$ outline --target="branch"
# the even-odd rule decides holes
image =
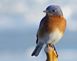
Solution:
[[[58,57],[54,49],[54,48],[49,45],[47,47],[46,45],[45,51],[47,58],[47,60],[45,61],[58,61]]]

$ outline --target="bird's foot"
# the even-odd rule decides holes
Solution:
[[[57,57],[58,57],[58,54],[54,45],[48,44],[48,46],[52,47],[54,50]]]

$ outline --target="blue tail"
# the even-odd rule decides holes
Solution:
[[[43,46],[43,44],[38,44],[33,52],[31,56],[38,56]]]

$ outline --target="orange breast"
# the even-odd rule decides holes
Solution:
[[[52,16],[51,18],[50,16],[47,22],[47,28],[49,33],[54,31],[54,30],[58,28],[62,33],[64,33],[66,26],[66,21],[64,17],[62,16]]]

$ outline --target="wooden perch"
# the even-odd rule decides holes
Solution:
[[[54,48],[49,45],[45,48],[46,57],[47,55],[47,60],[45,61],[58,61],[58,57],[54,49]]]

